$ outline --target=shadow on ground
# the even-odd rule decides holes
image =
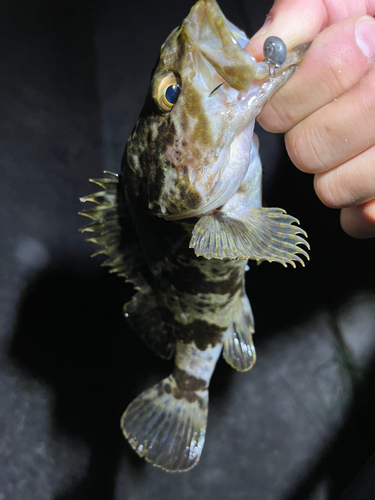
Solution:
[[[120,280],[108,275],[106,270],[87,266],[78,260],[64,259],[44,270],[26,288],[19,302],[18,317],[10,349],[10,356],[28,375],[36,378],[49,386],[53,395],[52,424],[57,437],[61,433],[83,441],[90,449],[90,460],[86,475],[80,482],[55,496],[55,500],[109,499],[113,498],[118,465],[124,451],[136,474],[142,473],[144,465],[123,440],[119,426],[120,417],[126,406],[145,386],[150,375],[164,377],[168,371],[168,364],[157,359],[142,343],[126,324],[122,316],[122,305],[131,295],[131,289]]]
[[[375,380],[375,362],[374,357],[368,367],[354,385],[351,404],[344,422],[338,432],[330,441],[321,455],[317,459],[313,467],[299,484],[295,485],[289,493],[283,499],[288,500],[308,500],[323,479],[327,487],[325,500],[336,500],[340,498],[344,500],[373,500],[375,496],[375,473],[372,469],[372,479],[368,479],[368,471],[364,470],[361,477],[361,472],[374,453],[375,447],[375,430],[373,424],[375,420],[375,396],[374,392]],[[359,473],[358,482],[344,494]]]

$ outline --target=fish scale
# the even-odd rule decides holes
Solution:
[[[176,356],[173,373],[135,398],[126,409],[121,419],[121,426],[125,437],[139,456],[168,472],[185,472],[197,464],[201,456],[206,434],[209,383],[221,351],[228,364],[238,371],[249,371],[254,365],[256,356],[252,338],[254,331],[253,313],[245,290],[245,274],[248,260],[278,262],[284,265],[304,264],[302,257],[309,258],[302,245],[309,247],[297,220],[278,208],[264,208],[261,199],[262,169],[258,149],[258,140],[253,131],[255,119],[269,99],[293,75],[309,44],[300,46],[260,64],[244,50],[248,40],[245,34],[227,20],[215,0],[198,0],[179,28],[174,29],[162,47],[141,114],[127,142],[120,175],[107,173],[107,178],[93,180],[102,190],[81,199],[96,206],[81,213],[93,221],[81,231],[91,234],[88,240],[100,246],[99,254],[107,255],[105,265],[134,285],[136,293],[124,307],[124,315],[130,325],[156,354],[167,359]]]

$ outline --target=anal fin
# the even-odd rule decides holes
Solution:
[[[223,356],[228,364],[238,371],[248,371],[253,367],[256,361],[256,354],[252,338],[254,331],[254,322],[250,304],[244,291],[237,311],[234,315],[233,321],[224,335],[224,341]]]
[[[227,214],[223,212],[219,212],[204,216],[195,225],[189,247],[194,249],[197,256],[202,256],[208,259],[214,258],[219,259],[254,259],[259,262],[263,261],[278,262],[284,265],[290,264],[295,268],[295,262],[300,262],[304,267],[304,262],[298,254],[302,255],[308,259],[308,253],[298,245],[309,246],[305,239],[298,235],[307,236],[305,232],[295,224],[298,220],[285,213],[285,211],[279,208],[249,207],[245,211],[236,213],[232,211]]]

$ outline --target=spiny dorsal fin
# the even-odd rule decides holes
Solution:
[[[300,254],[309,259],[308,253],[297,245],[304,245],[309,248],[308,242],[298,234],[307,235],[303,230],[293,223],[299,223],[297,219],[286,214],[284,210],[277,208],[251,207],[243,214],[235,218],[220,212],[203,216],[194,227],[189,247],[194,249],[197,256],[202,256],[208,259],[214,258],[219,259],[254,259],[260,262],[265,261],[278,262],[284,265],[290,264],[295,268],[295,261],[301,263],[304,267],[304,261],[296,254]]]
[[[93,221],[81,229],[81,233],[91,233],[87,240],[102,247],[91,256],[96,256],[102,254],[108,257],[101,265],[111,267],[110,273],[116,273],[130,282],[139,289],[146,283],[139,269],[144,265],[143,253],[138,241],[131,241],[136,239],[132,222],[129,216],[121,176],[105,171],[109,178],[97,179],[90,179],[91,182],[100,186],[102,190],[81,198],[81,202],[90,202],[96,205],[92,208],[79,213]]]

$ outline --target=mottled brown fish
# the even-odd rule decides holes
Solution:
[[[217,360],[222,350],[225,360],[238,372],[251,369],[256,359],[253,343],[254,323],[250,304],[245,292],[244,278],[248,259],[279,262],[284,265],[304,262],[299,255],[309,257],[301,245],[309,246],[299,234],[306,235],[297,225],[298,221],[278,208],[262,208],[261,203],[261,182],[262,172],[257,139],[253,132],[255,119],[269,99],[293,74],[307,47],[298,46],[279,60],[259,63],[243,49],[248,41],[243,32],[227,21],[215,0],[199,0],[179,28],[173,31],[162,46],[158,63],[152,76],[146,100],[137,123],[127,143],[120,175],[110,174],[107,179],[93,180],[104,189],[81,200],[97,203],[96,207],[82,213],[94,221],[82,231],[92,232],[90,240],[102,246],[99,252],[110,257],[104,264],[133,284],[137,292],[124,307],[125,316],[132,327],[155,353],[165,358],[176,357],[172,375],[140,394],[127,408],[120,421],[124,434],[135,451],[151,463],[167,471],[185,471],[196,465],[200,458],[205,438],[208,409],[208,387]]]

